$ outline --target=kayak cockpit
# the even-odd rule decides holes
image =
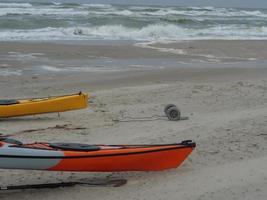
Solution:
[[[37,143],[23,144],[21,141],[5,137],[0,138],[0,142],[2,142],[2,144],[8,144],[11,149],[12,147],[19,148],[37,149],[44,150],[51,150],[58,151],[56,150],[63,151],[84,151],[82,152],[96,151],[106,149],[118,149],[122,148],[121,146],[103,145],[95,145],[76,143]]]
[[[6,137],[0,137],[0,141],[10,144],[17,145],[23,145],[23,143],[21,141]]]
[[[95,145],[84,144],[76,143],[50,143],[49,146],[53,148],[64,150],[79,151],[97,151],[101,149],[99,146]]]
[[[12,105],[17,104],[20,102],[18,100],[14,99],[0,99],[0,105]]]

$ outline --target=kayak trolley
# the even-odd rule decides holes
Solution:
[[[178,109],[176,105],[172,104],[167,104],[164,109],[164,113],[165,113],[169,120],[174,121],[182,120],[181,119],[181,113],[179,109]]]

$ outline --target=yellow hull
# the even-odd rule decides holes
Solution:
[[[22,100],[17,100],[18,103],[10,105],[0,105],[0,117],[3,118],[30,115],[48,113],[61,112],[86,108],[88,105],[88,95],[86,94],[80,93],[78,94],[68,95],[64,96],[54,97],[41,98]]]

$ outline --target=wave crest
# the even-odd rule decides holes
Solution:
[[[248,9],[226,8],[204,7],[178,7],[156,6],[123,6],[104,4],[64,3],[57,0],[49,1],[31,1],[31,3],[0,3],[0,40],[54,40],[96,39],[121,40],[173,40],[196,39],[204,39],[208,38],[213,39],[230,39],[234,38],[241,39],[262,39],[267,38],[267,10],[261,9]]]
[[[81,28],[77,28],[74,30],[74,34],[87,36],[96,38],[97,39],[103,38],[110,39],[114,39],[121,40],[119,39],[130,40],[163,40],[167,39],[170,40],[174,39],[178,39],[179,35],[181,35],[181,32],[184,32],[184,30],[174,25],[149,25],[140,29],[135,28],[131,28],[120,25],[107,25],[103,26],[86,28],[85,27]]]

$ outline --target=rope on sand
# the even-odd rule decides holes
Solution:
[[[164,111],[165,115],[156,115],[145,117],[125,117],[122,119],[117,119],[115,120],[113,119],[114,122],[139,122],[148,121],[165,120],[176,121],[187,120],[190,118],[188,117],[181,117],[181,113],[179,109],[178,109],[176,105],[172,104],[167,104],[164,109]]]

